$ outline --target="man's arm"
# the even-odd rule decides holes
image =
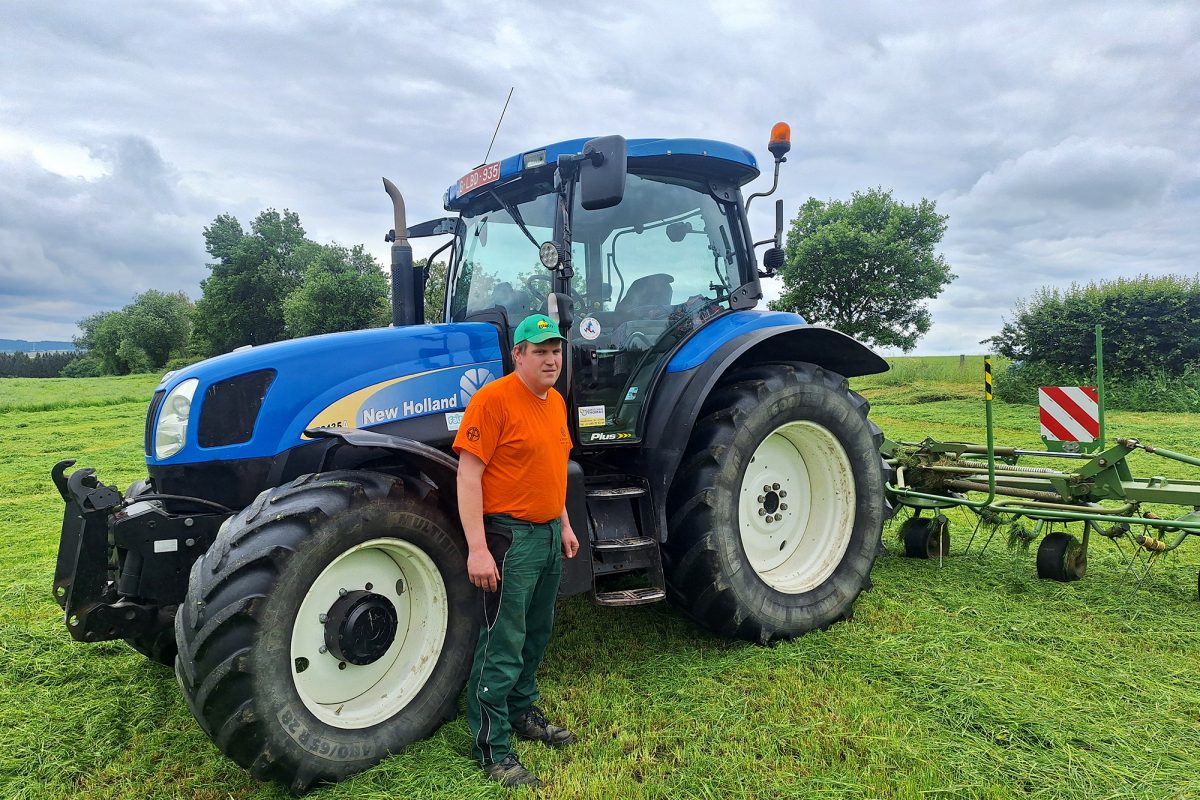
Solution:
[[[560,517],[562,532],[562,544],[563,556],[568,559],[574,557],[579,550],[579,544],[571,526],[567,510],[565,507]]]
[[[457,481],[457,490],[460,520],[469,549],[467,563],[468,575],[472,584],[489,592],[496,590],[500,577],[494,558],[487,547],[483,521],[482,478],[486,465],[480,458],[465,450],[460,453]]]

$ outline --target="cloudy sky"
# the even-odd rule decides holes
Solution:
[[[136,3],[0,1],[0,338],[70,339],[83,315],[123,306],[144,289],[183,290],[195,299],[206,272],[202,228],[224,211],[246,222],[266,207],[295,209],[312,239],[367,245],[384,264],[391,209],[378,180],[386,174],[403,187],[412,221],[439,216],[444,188],[481,161],[510,85],[516,89],[492,157],[579,135],[696,136],[742,143],[767,163],[766,140],[773,121],[791,123],[794,148],[780,182],[789,217],[808,196],[846,198],[854,191],[882,185],[904,201],[932,198],[950,221],[942,251],[959,277],[933,305],[934,326],[918,353],[978,352],[1015,301],[1039,287],[1143,273],[1197,273],[1200,265],[1200,6],[1190,3],[1002,2],[794,2],[699,0],[635,4],[486,2],[435,3],[235,0]],[[773,222],[766,202],[755,209],[756,239],[769,237]]]

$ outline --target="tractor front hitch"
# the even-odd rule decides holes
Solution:
[[[54,466],[50,475],[65,504],[59,549],[53,583],[53,597],[63,610],[67,628],[76,641],[93,642],[146,635],[163,622],[161,612],[174,609],[184,596],[191,564],[207,550],[228,513],[182,514],[169,513],[147,493],[124,497],[115,486],[100,483],[92,467],[66,472],[76,461],[64,460]]]

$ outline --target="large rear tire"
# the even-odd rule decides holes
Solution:
[[[669,597],[698,623],[720,634],[762,643],[794,637],[850,617],[858,595],[870,586],[870,571],[881,547],[882,526],[888,511],[879,449],[883,434],[867,418],[868,402],[848,388],[845,378],[808,363],[758,365],[736,372],[715,389],[705,403],[669,496],[669,537],[664,549]]]
[[[456,712],[457,697],[465,684],[478,628],[477,595],[465,576],[465,543],[432,499],[393,477],[376,473],[347,471],[302,477],[286,487],[269,490],[223,526],[210,550],[193,565],[187,598],[176,616],[177,676],[192,712],[220,750],[260,779],[278,780],[298,794],[321,782],[335,782],[361,771],[429,734]]]

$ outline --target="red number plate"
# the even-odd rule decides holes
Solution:
[[[500,162],[494,162],[475,169],[457,181],[457,196],[461,197],[481,186],[498,180],[500,176]]]

